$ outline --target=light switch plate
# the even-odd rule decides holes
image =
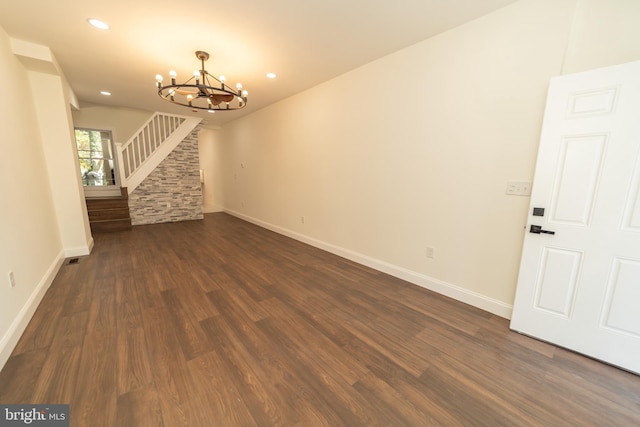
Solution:
[[[506,194],[511,195],[530,196],[531,192],[531,182],[521,181],[507,181]]]

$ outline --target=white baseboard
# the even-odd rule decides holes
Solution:
[[[513,306],[478,293],[420,273],[410,270],[337,246],[276,226],[232,210],[224,209],[224,212],[264,228],[286,236],[334,254],[417,285],[507,319],[510,319]]]
[[[74,257],[85,256],[90,254],[92,250],[94,245],[94,240],[91,236],[88,241],[86,246],[82,246],[71,248],[64,248],[64,254],[65,258]]]
[[[213,205],[211,206],[204,206],[203,209],[203,213],[212,213],[223,212],[224,210],[222,206],[217,205]]]
[[[3,368],[40,303],[46,292],[52,283],[64,261],[65,257],[65,251],[61,252],[50,266],[10,326],[5,334],[0,341],[0,370]]]

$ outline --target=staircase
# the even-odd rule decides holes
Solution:
[[[109,197],[86,197],[86,202],[89,220],[92,232],[108,232],[129,230],[132,228],[128,197],[136,188],[202,120],[201,118],[174,115],[157,112],[138,130],[130,140],[123,144],[115,143],[116,151],[118,172],[122,187],[119,196]]]
[[[86,201],[90,226],[92,232],[109,232],[130,230],[132,228],[128,202],[128,193],[127,188],[121,188],[121,195],[112,197],[87,198]]]
[[[130,195],[138,186],[171,152],[202,120],[201,118],[176,115],[156,112],[134,135],[131,139],[124,144],[116,144],[121,184],[126,186]]]

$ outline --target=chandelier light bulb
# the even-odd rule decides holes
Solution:
[[[220,75],[222,76],[219,76],[219,81],[223,83],[226,82],[226,77],[224,75]]]
[[[176,71],[172,70],[169,73],[170,77],[172,78],[176,78],[177,74]]]
[[[236,86],[237,89],[240,90],[241,90],[243,86],[242,85],[241,83],[237,83]]]
[[[247,90],[243,90],[242,92],[242,96],[245,98],[248,97],[248,92]]]
[[[200,77],[200,71],[198,70],[194,70],[193,74],[196,78]]]
[[[163,81],[163,76],[159,74],[157,74],[156,77],[156,81],[160,83],[161,82]]]

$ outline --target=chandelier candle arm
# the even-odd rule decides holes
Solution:
[[[193,76],[185,82],[180,84],[176,83],[177,73],[172,70],[169,74],[171,78],[171,84],[163,86],[163,78],[160,74],[156,75],[156,84],[159,96],[169,102],[196,110],[206,110],[210,112],[238,110],[243,108],[247,105],[248,93],[239,82],[236,86],[237,90],[234,90],[225,84],[226,77],[217,78],[206,71],[204,62],[209,59],[209,53],[202,51],[196,51],[196,56],[201,62],[201,69],[194,71]],[[212,85],[211,80],[215,81],[219,85]]]

